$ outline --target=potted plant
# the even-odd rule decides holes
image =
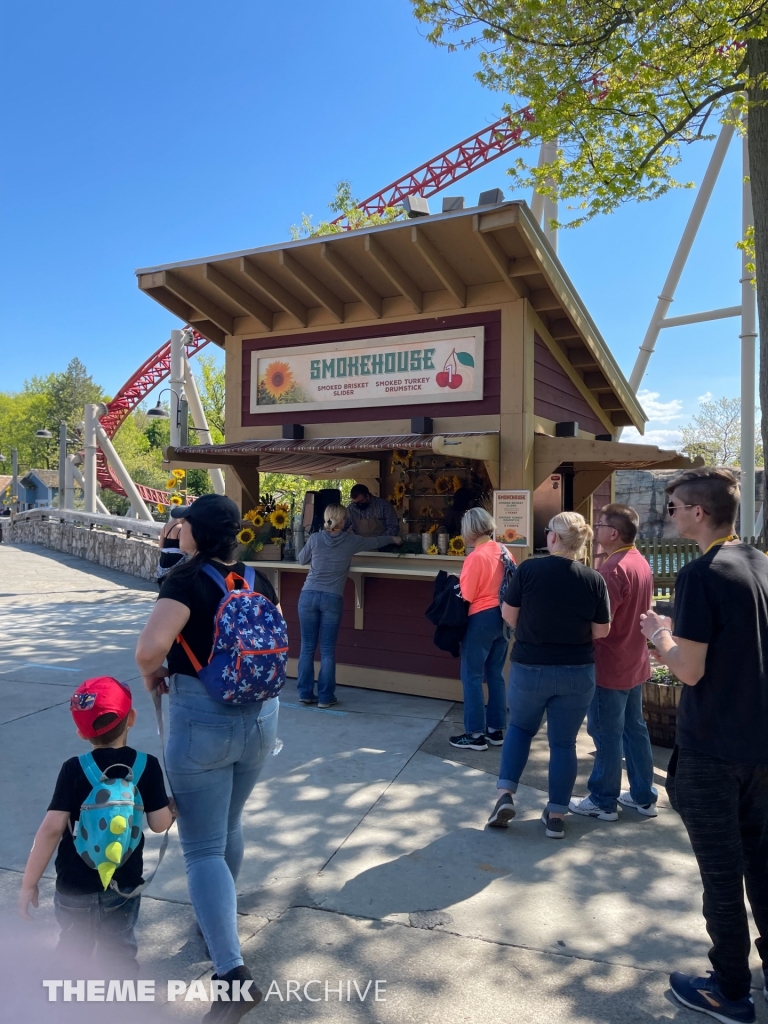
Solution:
[[[238,540],[243,547],[239,557],[245,561],[264,560],[277,561],[282,559],[282,550],[290,523],[290,507],[287,503],[278,501],[271,495],[265,495],[263,501],[244,514],[245,525],[238,534]]]
[[[656,745],[671,748],[675,745],[677,711],[683,691],[682,684],[667,666],[659,665],[653,669],[651,678],[643,683],[643,715],[646,722],[651,740]]]

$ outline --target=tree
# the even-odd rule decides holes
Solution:
[[[327,205],[332,212],[346,220],[346,224],[322,221],[317,225],[313,225],[311,216],[303,213],[300,225],[292,225],[290,229],[291,237],[295,239],[340,233],[351,230],[390,223],[406,216],[402,206],[388,207],[380,214],[368,214],[359,208],[359,200],[352,196],[351,183],[345,179],[337,182],[335,198]]]
[[[225,370],[223,365],[219,364],[214,356],[199,356],[198,361],[199,372],[196,377],[201,401],[211,433],[213,443],[218,444],[223,442],[225,434]]]
[[[700,402],[699,413],[693,417],[690,423],[682,429],[683,450],[692,458],[701,456],[707,465],[735,465],[739,464],[740,442],[740,398],[721,398],[719,399]]]
[[[759,318],[762,326],[760,348],[760,393],[763,448],[768,444],[768,0],[492,0],[412,0],[416,17],[431,27],[427,38],[438,45],[479,49],[480,69],[476,75],[484,85],[515,98],[508,111],[527,103],[529,144],[558,141],[555,159],[537,169],[521,158],[508,170],[517,186],[532,186],[558,200],[573,201],[571,227],[599,214],[611,212],[627,200],[650,200],[681,184],[673,176],[683,145],[711,138],[717,120],[749,118],[750,183],[754,213],[754,230],[747,242],[754,245]]]

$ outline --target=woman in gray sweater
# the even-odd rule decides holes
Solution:
[[[401,539],[388,536],[362,537],[350,532],[344,532],[346,512],[340,505],[331,505],[324,510],[324,531],[311,535],[298,556],[300,564],[310,564],[310,570],[300,595],[298,606],[301,635],[301,645],[298,669],[298,690],[301,703],[326,708],[336,704],[335,649],[341,621],[344,589],[352,558],[357,552],[378,549],[390,544],[402,544]],[[320,670],[317,683],[318,695],[314,696],[314,655],[319,642],[320,651]]]

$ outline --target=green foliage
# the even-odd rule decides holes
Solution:
[[[430,26],[428,38],[438,46],[477,48],[481,67],[476,76],[484,86],[515,98],[505,109],[509,112],[528,105],[531,119],[525,123],[531,146],[542,141],[559,143],[555,160],[537,168],[520,157],[508,171],[516,187],[532,187],[555,199],[571,201],[569,226],[575,226],[597,214],[609,212],[628,199],[650,200],[681,184],[673,175],[683,145],[711,137],[719,118],[739,118],[747,102],[744,89],[765,83],[750,82],[744,41],[764,43],[768,24],[765,0],[638,0],[633,5],[619,0],[533,0],[412,0],[416,18]]]
[[[351,183],[345,179],[337,183],[335,197],[328,205],[330,210],[337,216],[345,219],[346,223],[335,224],[328,221],[322,221],[317,225],[312,224],[312,215],[302,214],[301,224],[291,226],[290,231],[292,239],[296,240],[302,238],[341,233],[352,230],[386,224],[406,217],[402,206],[386,208],[381,214],[368,214],[358,208],[359,200],[352,196]]]
[[[707,465],[740,465],[741,443],[741,403],[739,398],[723,398],[701,402],[698,414],[694,416],[688,425],[682,428],[683,450],[692,458],[701,457]],[[762,445],[756,445],[756,465],[763,465],[763,452]]]
[[[339,488],[342,493],[342,504],[347,505],[350,501],[350,491],[355,482],[354,480],[311,480],[302,476],[298,476],[282,473],[261,473],[260,478],[260,486],[262,493],[272,494],[277,500],[290,503],[292,497],[295,501],[294,511],[301,511],[304,497],[307,491],[329,488]]]
[[[218,444],[224,442],[225,430],[225,366],[217,360],[215,356],[199,356],[198,361],[198,371],[196,378],[201,400],[211,433],[213,443]]]

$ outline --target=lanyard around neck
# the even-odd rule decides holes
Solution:
[[[631,550],[635,548],[634,543],[626,546],[617,549],[611,553],[610,557],[616,554],[625,552]]]
[[[738,535],[734,534],[730,534],[730,535],[715,539],[707,547],[704,552],[705,556],[714,546],[721,545],[727,542],[739,539]]]

